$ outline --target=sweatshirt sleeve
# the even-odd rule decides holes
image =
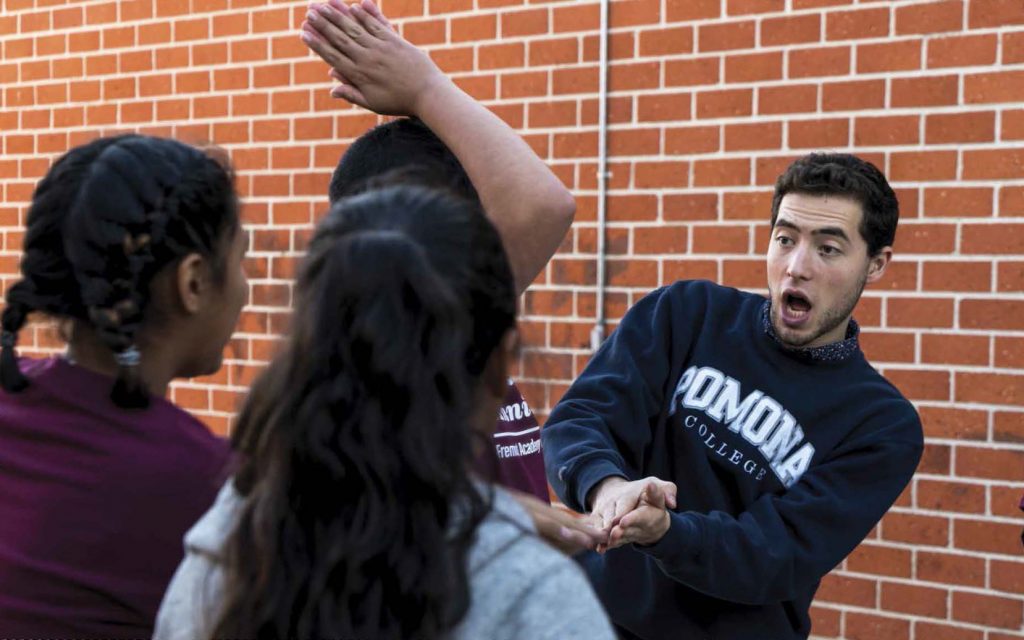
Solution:
[[[754,605],[789,600],[812,587],[855,548],[889,509],[909,482],[924,450],[920,423],[914,410],[908,408],[909,415],[890,428],[839,447],[829,459],[811,469],[785,493],[764,495],[736,518],[721,511],[671,513],[670,529],[656,545],[633,547],[655,559],[664,574],[694,589],[723,600]]]
[[[586,497],[593,486],[606,477],[617,476],[634,479],[645,449],[651,442],[651,420],[660,414],[670,369],[673,340],[671,317],[673,288],[662,288],[643,298],[628,311],[617,329],[593,357],[588,365],[552,412],[541,433],[547,477],[560,499],[573,510],[586,511]]]

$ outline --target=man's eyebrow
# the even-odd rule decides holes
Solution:
[[[848,242],[849,242],[849,238],[843,229],[838,227],[824,227],[824,228],[813,230],[812,235],[827,235],[837,237]]]
[[[812,231],[812,235],[824,235],[833,236],[849,242],[849,238],[843,229],[839,227],[823,227]],[[785,219],[778,219],[775,224],[776,227],[781,227],[790,229],[799,233],[803,230],[794,223]]]

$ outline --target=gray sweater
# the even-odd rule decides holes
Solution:
[[[510,495],[500,489],[495,489],[492,511],[479,526],[469,557],[471,606],[451,637],[458,640],[532,640],[559,639],[614,640],[615,636],[605,614],[581,570],[570,560],[536,537],[530,517]],[[230,480],[221,490],[214,505],[185,535],[186,556],[176,572],[160,606],[154,637],[158,640],[197,640],[208,638],[217,619],[223,575],[220,564],[222,550],[233,529],[242,502]]]

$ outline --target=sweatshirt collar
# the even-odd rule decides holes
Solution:
[[[794,348],[785,345],[778,337],[771,322],[770,305],[770,300],[765,300],[761,312],[762,325],[765,332],[773,341],[787,352],[807,361],[821,363],[836,363],[844,361],[856,354],[860,350],[858,337],[860,331],[859,326],[855,320],[851,318],[846,331],[846,336],[844,340],[816,347]]]

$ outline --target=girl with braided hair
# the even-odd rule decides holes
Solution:
[[[145,637],[151,634],[160,597],[181,556],[180,536],[212,502],[226,474],[229,446],[186,412],[163,399],[171,379],[215,373],[248,293],[242,262],[245,245],[230,168],[223,161],[177,141],[134,135],[98,139],[67,152],[37,185],[28,213],[20,280],[7,290],[0,337],[0,600],[0,631],[6,637]],[[16,340],[30,314],[43,314],[61,322],[69,341],[67,356],[47,359],[17,358]]]
[[[530,517],[508,492],[473,479],[474,444],[487,446],[496,412],[505,395],[507,369],[515,354],[515,286],[497,231],[476,206],[456,196],[422,187],[387,186],[336,202],[314,235],[297,281],[293,328],[281,351],[253,387],[232,440],[244,460],[211,509],[185,536],[186,558],[172,580],[157,620],[156,637],[162,640],[217,638],[369,638],[380,640],[452,638],[613,638],[612,630],[576,564],[537,538]]]

